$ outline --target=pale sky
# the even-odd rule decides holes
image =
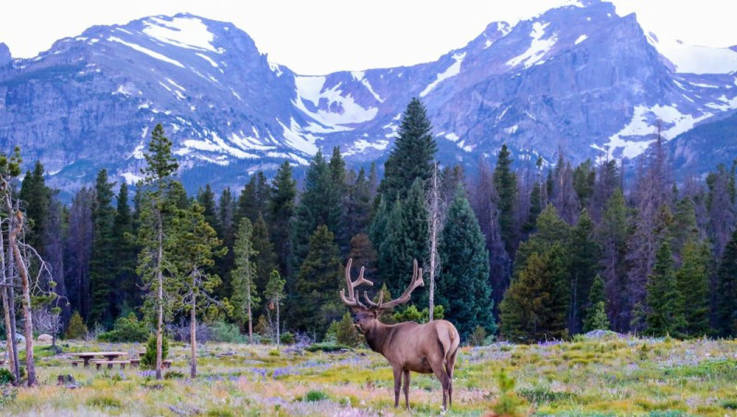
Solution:
[[[556,5],[567,3],[571,0],[327,0],[229,0],[136,0],[114,1],[88,0],[2,0],[0,4],[0,41],[8,45],[14,57],[31,57],[48,48],[59,38],[77,35],[92,25],[121,24],[145,16],[186,12],[213,19],[232,22],[251,36],[262,53],[268,53],[270,61],[282,64],[301,74],[322,74],[338,70],[350,70],[407,65],[434,60],[450,50],[462,46],[482,32],[489,22],[503,20],[511,23],[534,16]],[[647,31],[653,31],[662,39],[679,39],[687,43],[721,47],[737,45],[737,0],[614,0],[619,15],[636,12],[639,21]]]

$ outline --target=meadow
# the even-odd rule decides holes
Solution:
[[[63,352],[55,355],[48,347],[37,346],[39,385],[33,388],[2,387],[0,414],[4,416],[179,416],[229,417],[234,416],[382,416],[441,415],[441,390],[438,381],[429,376],[413,374],[410,393],[411,411],[393,408],[392,373],[384,358],[368,350],[360,349],[335,352],[311,351],[303,346],[281,346],[210,343],[201,345],[198,378],[188,378],[187,345],[172,343],[169,357],[174,361],[164,380],[155,380],[152,371],[140,369],[100,370],[70,366],[71,352],[87,350],[141,351],[142,346],[133,344],[107,344],[92,342],[61,342]],[[700,339],[680,341],[668,338],[646,339],[610,334],[595,338],[580,337],[568,342],[551,342],[532,345],[493,344],[489,346],[460,348],[454,384],[454,405],[446,416],[493,416],[505,406],[509,415],[557,416],[561,417],[628,416],[674,417],[697,416],[737,416],[737,341]],[[57,376],[70,373],[75,379],[74,386],[57,385]]]

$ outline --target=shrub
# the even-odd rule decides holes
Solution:
[[[290,332],[285,332],[280,335],[280,342],[283,344],[288,344],[286,345],[294,344],[295,342],[295,336]]]
[[[470,337],[469,340],[470,345],[475,346],[481,346],[485,345],[485,341],[487,337],[487,333],[485,329],[480,326],[476,326],[476,327]]]
[[[429,319],[429,310],[427,307],[422,310],[418,310],[416,306],[410,305],[405,309],[395,313],[391,316],[394,322],[412,321],[420,323],[426,323]],[[434,307],[434,319],[442,319],[444,316],[444,308],[441,304]]]
[[[326,342],[320,343],[315,343],[307,347],[306,350],[309,352],[315,352],[319,351],[328,352],[333,352],[345,350],[349,350],[351,348],[348,346],[336,343]]]
[[[246,337],[240,333],[239,327],[235,324],[229,323],[222,321],[217,321],[211,327],[211,339],[216,342],[237,343],[246,343]]]
[[[313,402],[320,401],[328,399],[328,396],[323,391],[315,390],[311,390],[305,395],[304,400],[308,402]]]
[[[67,339],[81,339],[87,336],[88,330],[78,311],[75,311],[71,317],[67,328],[64,337]]]
[[[500,369],[496,375],[497,384],[499,385],[500,394],[496,402],[493,407],[494,412],[499,415],[503,415],[512,417],[524,415],[522,408],[525,404],[525,400],[521,398],[513,391],[516,384],[516,381],[506,373],[505,369]]]
[[[146,350],[141,358],[141,366],[148,369],[153,369],[156,365],[156,335],[151,335],[147,341]],[[167,358],[168,352],[168,341],[166,337],[162,337],[162,361]]]
[[[9,370],[4,368],[0,368],[0,385],[7,385],[13,383],[14,379],[13,375]]]
[[[347,311],[336,325],[336,343],[354,347],[360,346],[363,342],[363,338],[359,332],[356,329],[350,315]]]
[[[98,336],[99,340],[107,342],[145,342],[150,332],[145,323],[141,321],[139,321],[135,314],[131,312],[126,316],[119,317],[115,322],[113,330],[103,333]]]
[[[169,371],[164,375],[164,379],[181,379],[185,377],[185,376],[182,372],[176,371]]]

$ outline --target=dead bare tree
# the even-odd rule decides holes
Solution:
[[[439,269],[439,265],[440,261],[437,248],[438,244],[438,239],[443,222],[443,209],[440,194],[440,186],[438,182],[438,165],[435,161],[434,166],[432,180],[427,206],[429,215],[428,217],[429,225],[429,261],[430,265],[429,276],[429,295],[428,299],[429,303],[428,307],[429,321],[434,320],[434,311],[435,305],[434,301],[435,289],[435,282],[436,274]]]
[[[381,314],[409,301],[412,293],[417,287],[424,286],[422,271],[415,260],[410,284],[400,297],[388,302],[383,302],[383,292],[380,293],[378,301],[374,303],[364,291],[365,305],[355,294],[355,288],[363,284],[373,286],[372,282],[364,278],[364,270],[362,266],[357,281],[352,281],[351,272],[352,259],[349,259],[345,268],[346,290],[341,290],[340,296],[344,304],[351,308],[354,324],[365,337],[370,348],[384,356],[392,366],[394,377],[395,407],[399,406],[399,394],[403,379],[403,389],[406,407],[409,408],[408,396],[410,379],[410,371],[427,374],[432,373],[440,380],[443,390],[443,410],[447,404],[452,405],[452,379],[456,355],[460,340],[458,332],[453,324],[444,320],[434,320],[424,324],[412,322],[403,322],[396,324],[386,324],[379,321]]]

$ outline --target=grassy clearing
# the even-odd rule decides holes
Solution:
[[[151,372],[135,369],[98,371],[69,366],[71,352],[85,350],[141,351],[143,347],[131,344],[102,344],[74,342],[63,345],[64,353],[40,355],[38,369],[40,386],[30,389],[3,389],[4,395],[0,397],[0,414],[16,416],[325,416],[384,416],[439,415],[442,392],[438,382],[430,376],[413,374],[410,396],[412,412],[393,409],[393,384],[391,371],[382,356],[366,350],[330,353],[284,348],[277,353],[273,347],[229,344],[206,344],[202,346],[199,363],[200,376],[193,380],[188,378],[187,345],[172,344],[170,355],[175,364],[164,381],[155,381]],[[525,346],[502,344],[476,348],[463,348],[458,358],[453,409],[446,416],[487,416],[501,396],[495,375],[502,367],[516,382],[512,395],[524,404],[519,408],[529,415],[569,417],[626,416],[674,417],[699,416],[737,416],[737,342],[703,340],[681,341],[614,337],[607,340],[586,340]],[[79,387],[71,389],[54,385],[59,374],[72,374]]]

